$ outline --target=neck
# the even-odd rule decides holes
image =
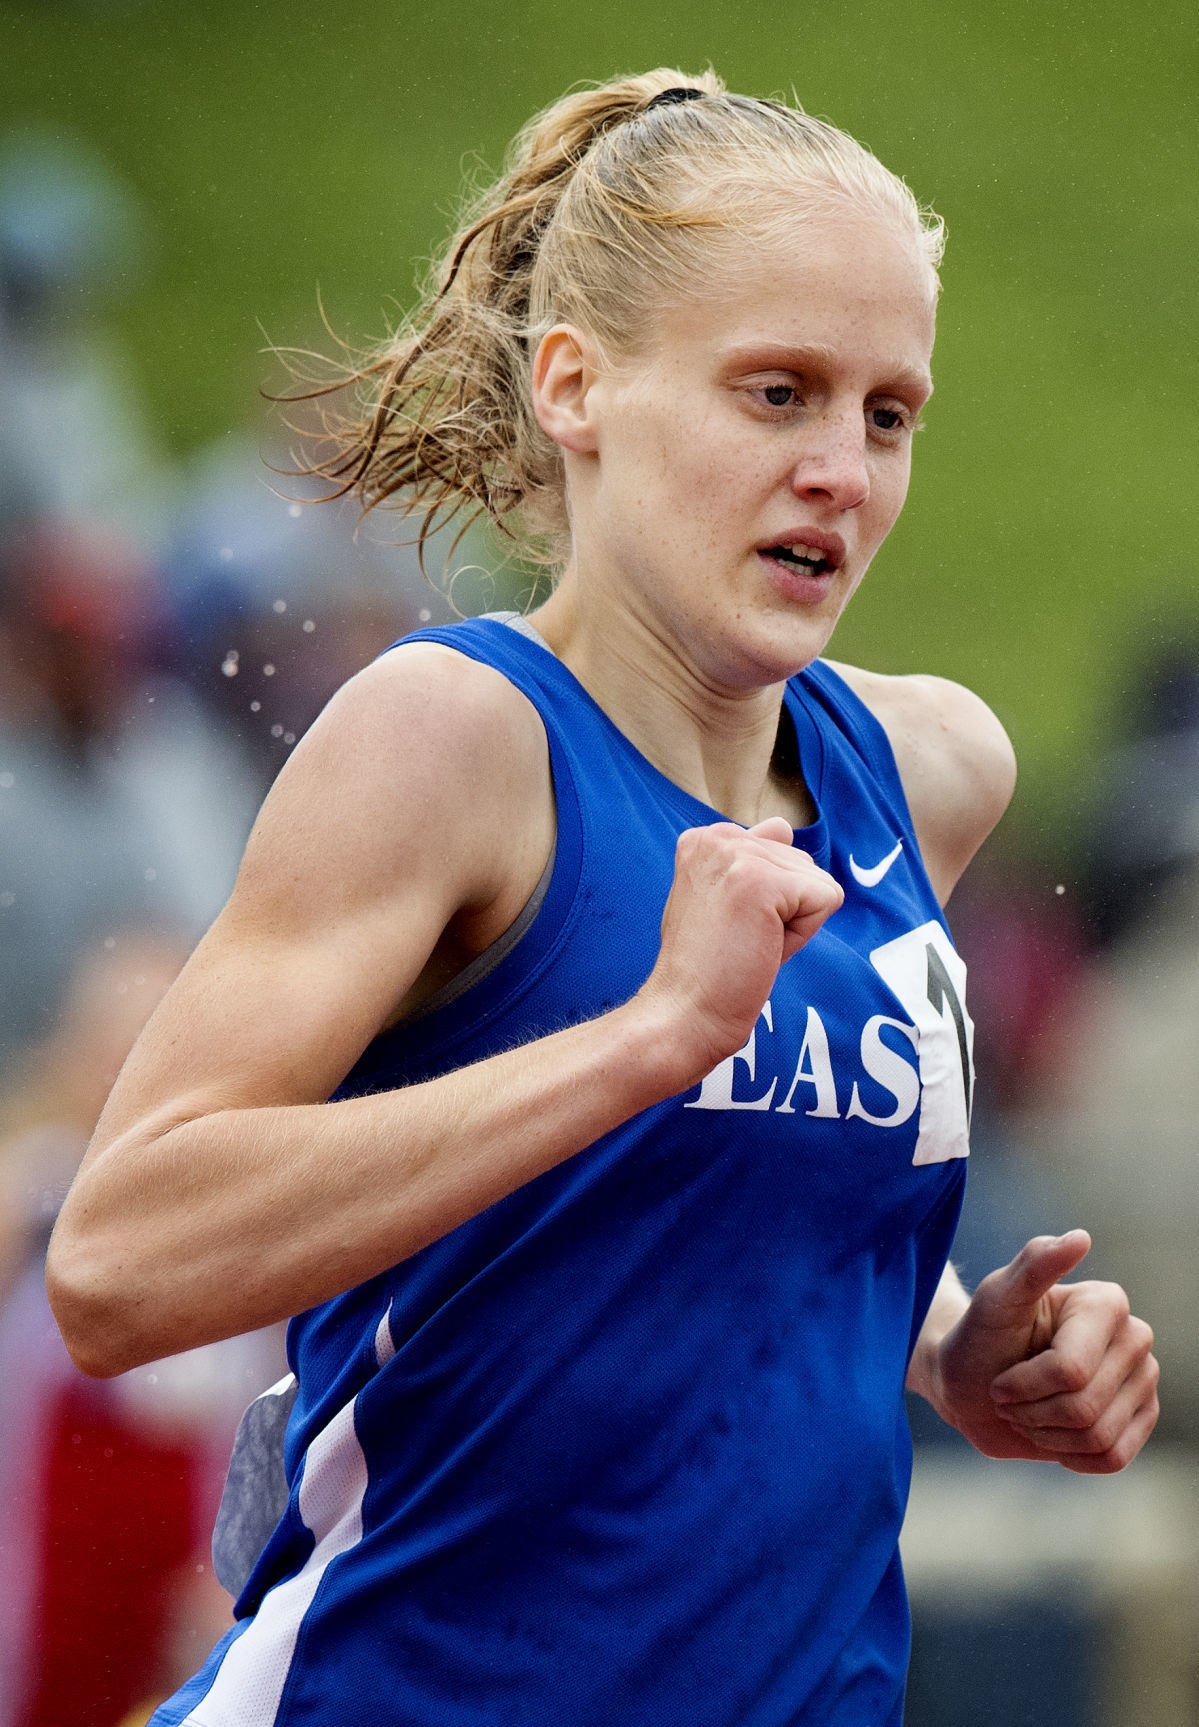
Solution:
[[[749,827],[771,815],[781,815],[797,828],[815,820],[815,809],[789,747],[779,747],[783,684],[743,687],[725,679],[671,638],[656,619],[613,603],[566,572],[551,598],[531,619],[554,652],[637,749],[674,784],[734,821]]]

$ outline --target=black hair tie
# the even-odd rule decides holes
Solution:
[[[655,96],[646,106],[646,112],[657,108],[700,99],[706,94],[703,90],[693,87],[680,87],[668,88]]]

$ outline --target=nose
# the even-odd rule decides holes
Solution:
[[[804,428],[802,449],[791,476],[791,488],[797,497],[839,511],[853,510],[865,504],[870,494],[870,477],[867,462],[866,428],[861,408],[859,404],[850,412],[841,412],[830,409]]]

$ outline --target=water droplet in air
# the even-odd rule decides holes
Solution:
[[[292,502],[289,506],[288,513],[291,518],[299,518],[302,513],[302,505],[297,502]]]
[[[283,728],[281,724],[276,724],[271,726],[271,736],[275,738],[281,738],[283,734]]]
[[[297,736],[291,731],[283,733],[283,741],[288,745],[294,745]]]
[[[135,974],[133,982],[134,981],[135,986],[144,986],[146,980],[144,974]]]
[[[273,609],[275,613],[282,614],[286,612],[287,608],[287,602],[280,598],[273,601]]]
[[[1059,883],[1055,887],[1054,892],[1056,896],[1063,896],[1066,890],[1064,884]]]
[[[0,773],[0,788],[9,789],[13,787],[15,783],[15,775],[11,772]]]
[[[263,667],[263,674],[268,677],[273,676],[276,669],[273,663],[267,662]]]
[[[219,550],[219,556],[221,560],[227,562],[232,561],[234,554],[233,548],[229,546],[222,546]]]
[[[15,903],[16,895],[10,890],[4,890],[0,895],[0,907],[7,908],[11,907]]]
[[[261,710],[261,701],[255,700],[250,703],[250,711],[256,713]]]
[[[157,870],[152,867],[147,867],[143,873],[145,881],[149,883],[157,880]]]
[[[424,607],[419,610],[418,617],[419,621],[423,623],[428,623],[431,619],[432,614],[430,608]]]
[[[311,633],[315,631],[316,625],[314,620],[310,619],[305,619],[302,626],[305,633]]]
[[[221,665],[221,671],[226,678],[231,678],[237,675],[239,671],[239,654],[237,649],[229,649]]]
[[[106,950],[111,950],[115,948],[117,938],[110,936],[105,939],[103,944]]]

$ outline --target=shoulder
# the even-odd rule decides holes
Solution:
[[[497,670],[436,642],[413,642],[385,653],[341,688],[297,746],[269,795],[247,853],[247,867],[265,865],[269,880],[304,872],[319,880],[336,874],[347,893],[355,882],[366,892],[436,864],[457,904],[480,903],[502,889],[510,868],[523,877],[527,870],[518,854],[525,834],[534,852],[541,842],[535,812],[552,797],[545,730],[534,705]]]
[[[979,696],[955,682],[930,675],[890,676],[829,661],[881,723],[891,743],[925,862],[939,899],[946,900],[972,856],[1002,816],[1014,790],[1017,768],[1010,740],[996,715]]]
[[[397,645],[349,680],[334,697],[310,737],[335,748],[351,739],[358,750],[364,742],[391,753],[399,746],[422,746],[425,761],[442,771],[450,765],[500,776],[542,759],[546,748],[544,726],[534,704],[495,667],[438,642],[416,641]]]

